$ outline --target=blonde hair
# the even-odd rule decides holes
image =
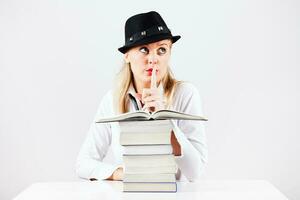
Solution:
[[[129,111],[128,105],[129,99],[129,98],[127,93],[130,86],[133,81],[133,72],[132,74],[130,63],[126,63],[125,60],[121,69],[117,75],[115,80],[114,83],[116,83],[113,93],[114,104],[114,108],[116,108],[115,112],[120,114],[121,113],[125,113]],[[171,106],[173,98],[177,83],[180,83],[174,77],[172,72],[171,71],[170,67],[168,67],[166,75],[163,77],[161,81],[164,89],[164,94],[166,98],[166,108],[168,108]]]

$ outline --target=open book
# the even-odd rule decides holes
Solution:
[[[96,123],[117,122],[122,121],[140,121],[157,120],[172,119],[191,120],[196,120],[207,121],[207,119],[203,117],[195,115],[192,115],[184,113],[171,110],[158,110],[158,111],[151,113],[144,111],[139,111],[126,113],[111,117],[104,118],[100,118],[96,120]]]

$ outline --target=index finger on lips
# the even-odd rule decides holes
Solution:
[[[156,83],[157,79],[156,76],[156,69],[157,71],[156,66],[154,66],[152,71],[151,80],[151,88],[156,88]]]

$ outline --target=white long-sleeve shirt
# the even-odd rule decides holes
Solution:
[[[119,142],[120,131],[118,123],[107,123],[105,124],[92,122],[85,141],[82,146],[77,159],[76,168],[76,172],[79,177],[87,179],[95,178],[99,180],[107,179],[119,167],[123,166],[123,161],[122,157],[123,153],[123,148]],[[181,147],[181,156],[176,156],[175,159],[181,174],[181,179],[185,177],[190,181],[193,181],[199,178],[203,170],[204,165],[207,159],[207,149],[204,125],[202,121],[182,120],[171,120],[173,124],[173,131]],[[198,91],[196,87],[190,83],[182,82],[177,87],[174,94],[173,101],[170,109],[190,114],[198,115],[202,116],[202,102]],[[112,91],[109,91],[103,98],[98,109],[95,119],[103,117],[114,116],[113,101]],[[129,112],[134,111],[138,108],[141,109],[141,103],[137,98],[135,103],[132,99],[129,103]],[[103,160],[108,151],[111,146],[113,163],[104,162]],[[132,85],[131,85],[128,91],[128,96],[130,93],[134,97],[135,91]],[[163,93],[163,88],[160,84],[159,89],[160,87]]]

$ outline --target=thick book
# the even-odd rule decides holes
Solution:
[[[166,155],[133,155],[123,156],[123,159],[125,166],[143,166],[147,167],[156,166],[161,166],[172,165],[176,164],[174,156],[170,154]]]
[[[125,145],[151,145],[170,144],[170,139],[173,126],[170,120],[153,120],[149,121],[123,121],[119,122],[120,130],[120,144],[124,146]]]
[[[166,174],[161,173],[159,174],[124,174],[123,182],[176,182],[176,178],[174,172],[173,174],[169,173],[164,173]]]
[[[152,174],[161,173],[176,173],[178,168],[177,169],[177,164],[176,164],[174,155],[170,154],[168,155],[129,155],[123,156],[124,166],[124,173],[131,174],[149,174],[154,173]]]
[[[207,121],[207,119],[201,116],[193,115],[176,111],[172,110],[159,110],[152,113],[151,113],[144,111],[129,112],[115,116],[104,118],[100,118],[95,121],[97,123],[117,122],[124,121],[140,121],[155,120],[172,119],[191,120],[196,120]]]
[[[124,146],[129,145],[154,145],[158,144],[160,145],[167,144],[171,144],[171,139],[170,141],[171,135],[171,130],[170,132],[160,133],[154,133],[148,134],[150,133],[122,133],[121,131],[120,138],[120,144]]]
[[[173,150],[171,145],[170,144],[160,145],[154,145],[150,144],[152,145],[134,145],[124,146],[124,151],[123,155],[153,155],[168,154],[172,154]]]
[[[173,125],[170,120],[151,120],[147,121],[123,121],[119,122],[121,133],[154,133],[171,132],[172,128],[173,130]]]
[[[123,185],[123,191],[126,192],[176,192],[177,190],[177,186],[176,182],[170,183],[164,183],[166,182],[158,183],[148,183],[150,182],[142,183],[138,183],[124,182]]]
[[[124,172],[128,174],[149,174],[166,173],[170,173],[177,174],[175,173],[179,170],[178,169],[177,165],[173,165],[157,166],[149,166],[151,167],[143,166],[126,166],[125,164],[124,168]]]

